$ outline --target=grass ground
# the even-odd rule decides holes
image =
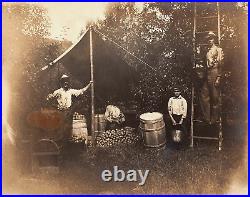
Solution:
[[[95,148],[90,148],[86,151],[77,151],[73,148],[68,148],[65,154],[60,174],[31,174],[27,166],[26,171],[20,169],[19,163],[21,155],[4,137],[3,140],[3,193],[15,194],[120,194],[218,194],[247,193],[247,182],[248,178],[247,169],[247,137],[245,125],[236,124],[225,128],[224,135],[223,147],[222,151],[218,151],[217,142],[205,141],[196,141],[194,148],[184,147],[178,148],[169,142],[164,149],[146,149],[140,144],[132,146],[105,149]],[[112,170],[115,165],[126,171],[130,169],[151,170],[144,186],[139,186],[137,182],[103,182],[101,178],[101,173],[104,169],[108,169]]]

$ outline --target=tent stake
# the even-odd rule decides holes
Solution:
[[[94,76],[93,72],[94,67],[93,60],[93,47],[92,30],[92,26],[90,26],[90,56],[91,72],[91,80],[93,83],[91,85],[91,133],[92,141],[92,145],[95,146],[95,139],[94,122],[94,116],[95,112],[94,103]]]

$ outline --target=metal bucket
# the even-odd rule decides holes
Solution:
[[[160,147],[165,145],[166,143],[166,134],[165,125],[162,114],[157,112],[153,112],[151,113],[145,113],[141,115],[140,116],[140,122],[139,129],[141,132],[145,147]]]
[[[184,137],[184,132],[183,128],[184,129],[182,125],[178,124],[173,126],[174,127],[172,131],[171,130],[171,135],[173,142],[177,143],[181,143],[183,141]]]
[[[183,132],[184,131],[177,129],[174,130],[173,129],[171,133],[173,142],[178,143],[182,142],[183,140]]]

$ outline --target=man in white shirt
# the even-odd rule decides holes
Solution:
[[[204,120],[210,124],[212,124],[216,123],[219,119],[219,93],[220,88],[219,87],[222,75],[222,69],[223,59],[224,57],[223,52],[221,48],[215,45],[215,40],[216,36],[213,32],[209,32],[207,37],[207,41],[209,45],[206,55],[206,60],[205,64],[206,70],[206,76],[201,88],[200,93],[201,108],[204,118]]]
[[[186,134],[186,121],[185,121],[187,113],[187,103],[185,99],[181,96],[181,92],[178,88],[174,88],[174,97],[171,97],[168,102],[168,110],[170,118],[171,118],[172,128],[171,134],[173,142],[177,143],[179,148],[179,145],[185,145],[182,143],[183,139],[183,138]]]
[[[214,124],[218,122],[220,113],[219,105],[220,97],[220,85],[222,77],[224,74],[222,70],[224,56],[223,51],[215,42],[218,38],[215,33],[211,31],[212,32],[208,32],[207,36],[205,38],[207,43],[204,47],[199,46],[196,51],[196,60],[195,67],[196,79],[195,84],[197,87],[199,98],[202,115],[201,120],[209,124]]]
[[[168,109],[169,115],[171,119],[172,123],[173,126],[178,125],[183,125],[183,123],[186,117],[187,113],[187,103],[185,99],[181,96],[181,93],[179,89],[178,88],[174,88],[174,94],[175,96],[170,98],[168,102]]]
[[[56,98],[57,100],[57,108],[60,110],[66,110],[70,108],[72,104],[72,96],[76,96],[76,97],[83,94],[90,86],[92,82],[91,82],[85,87],[81,89],[77,90],[78,89],[73,89],[69,88],[69,78],[67,75],[63,75],[61,78],[61,82],[62,86],[61,88],[56,90],[51,94],[48,95],[47,100],[51,99],[52,98]]]
[[[106,108],[105,115],[106,121],[107,119],[107,124],[106,129],[115,129],[121,127],[122,125],[125,121],[125,117],[121,110],[116,106],[114,105],[108,105]]]
[[[63,130],[60,132],[63,132],[63,135],[66,140],[70,138],[71,136],[72,127],[73,117],[73,112],[71,108],[72,104],[72,96],[76,96],[76,97],[83,94],[90,86],[92,83],[92,81],[85,87],[81,89],[77,90],[78,89],[73,89],[69,88],[69,78],[67,75],[63,75],[61,78],[60,83],[61,81],[61,88],[56,90],[51,94],[48,95],[47,100],[49,100],[53,98],[56,98],[57,102],[57,107],[59,111],[63,114],[64,118]]]

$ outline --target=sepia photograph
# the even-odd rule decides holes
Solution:
[[[10,3],[4,2],[2,6],[2,195],[18,194],[92,194],[105,195],[130,194],[134,195],[173,194],[243,194],[248,195],[248,2],[14,2]]]

